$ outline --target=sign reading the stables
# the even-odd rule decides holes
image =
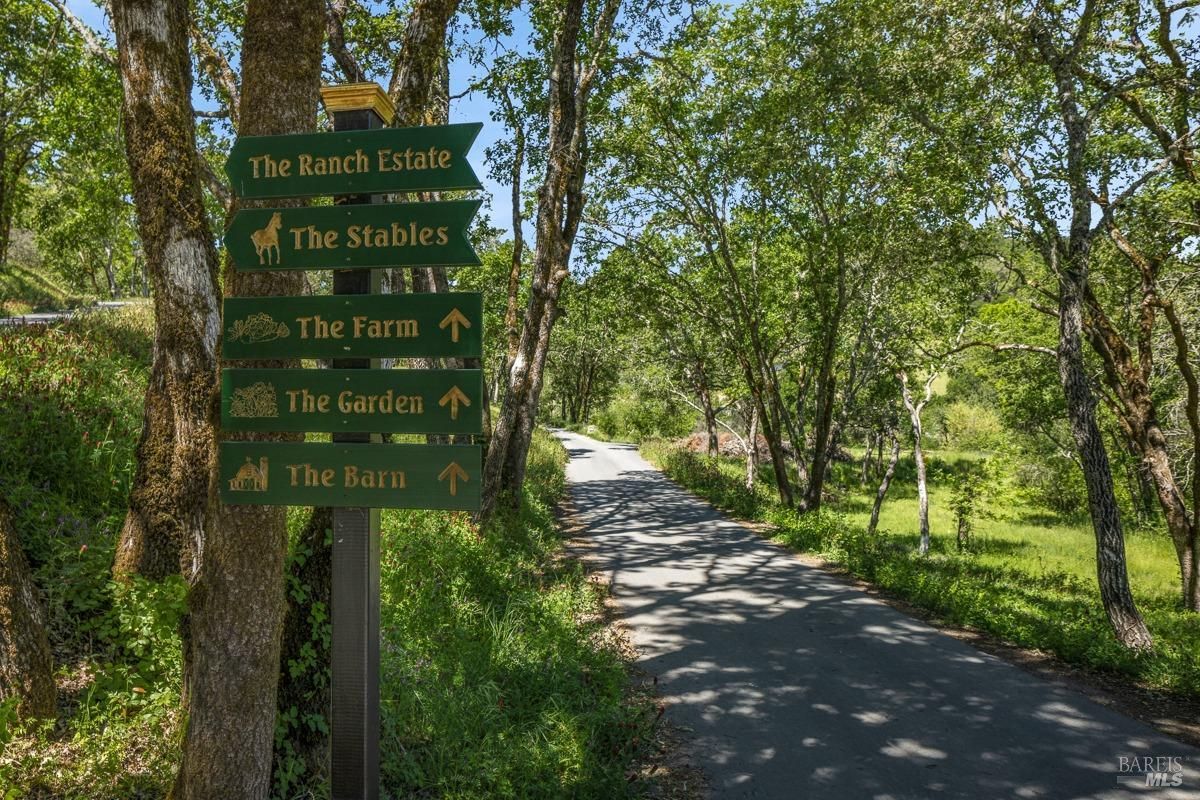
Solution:
[[[481,129],[482,123],[448,125],[238,138],[224,167],[235,193],[242,198],[273,198],[325,195],[454,190],[472,190],[482,188],[465,155]]]
[[[467,229],[482,201],[474,200],[440,202],[329,206],[304,208],[239,210],[223,239],[236,267],[243,272],[273,269],[314,269],[445,265],[476,265],[480,262],[467,237]]]
[[[228,298],[224,300],[222,354],[227,359],[386,357],[481,357],[482,297],[479,293],[424,293],[399,295],[340,295],[256,298]]]
[[[221,501],[229,504],[300,505],[347,507],[371,507],[473,510],[479,508],[481,461],[481,448],[477,445],[421,445],[391,444],[351,445],[316,443],[222,441],[219,452]]]
[[[482,371],[439,369],[416,370],[361,370],[227,369],[222,371],[222,428],[230,431],[349,431],[379,433],[476,433],[482,429]]]

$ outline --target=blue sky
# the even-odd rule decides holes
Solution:
[[[471,151],[469,159],[484,186],[485,211],[492,225],[507,232],[511,231],[510,187],[499,184],[488,177],[484,153],[486,148],[504,136],[504,126],[492,120],[493,105],[483,92],[474,92],[451,102],[450,122],[483,122],[483,128]],[[69,8],[86,24],[103,35],[110,43],[113,39],[108,19],[102,10],[90,0],[67,0]],[[451,65],[451,96],[463,93],[478,77],[475,69],[465,58],[459,57]],[[529,39],[528,20],[518,13],[514,20],[514,32],[510,43],[516,46]],[[205,109],[208,105],[197,91],[192,98],[197,108]],[[384,83],[388,76],[372,76]],[[526,234],[532,233],[527,227]]]

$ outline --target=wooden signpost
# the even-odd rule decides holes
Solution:
[[[331,358],[332,369],[224,369],[222,375],[222,429],[228,431],[333,432],[333,443],[224,441],[219,444],[220,498],[226,504],[333,506],[331,787],[333,800],[379,800],[379,508],[479,510],[482,463],[480,445],[382,444],[380,433],[480,434],[485,397],[481,369],[381,370],[378,358],[481,357],[482,303],[480,294],[375,295],[379,267],[478,265],[479,261],[465,234],[480,201],[458,200],[422,203],[378,203],[375,193],[476,189],[481,187],[465,156],[481,127],[480,123],[390,130],[391,104],[378,85],[368,83],[324,88],[321,96],[334,121],[334,133],[239,138],[225,167],[236,193],[243,199],[334,195],[335,205],[305,208],[257,208],[238,211],[224,241],[237,270],[334,269],[334,296],[313,297],[229,298],[224,302],[222,352],[224,359]]]

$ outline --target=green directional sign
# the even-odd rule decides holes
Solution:
[[[476,445],[348,444],[226,441],[219,445],[220,497],[225,504],[297,505],[346,507],[373,507],[478,510],[480,502],[481,448]]]
[[[348,295],[256,298],[228,298],[224,301],[222,354],[225,359],[440,357],[480,357],[483,322],[482,297],[479,293],[426,293],[395,295]]]
[[[222,370],[222,429],[234,431],[260,431],[398,433],[482,433],[483,382],[481,370],[241,369]]]
[[[238,138],[224,167],[236,196],[243,198],[275,198],[324,195],[479,189],[481,185],[465,156],[481,129],[482,123]]]
[[[223,240],[237,268],[243,271],[279,269],[337,269],[374,267],[478,265],[480,261],[467,238],[467,229],[482,201],[472,200],[421,203],[374,204],[276,209],[251,209],[238,211]]]

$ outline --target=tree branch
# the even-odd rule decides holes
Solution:
[[[53,7],[58,10],[70,27],[83,39],[88,52],[109,64],[115,66],[117,62],[115,51],[107,46],[92,29],[82,22],[70,9],[64,0],[45,0]]]

